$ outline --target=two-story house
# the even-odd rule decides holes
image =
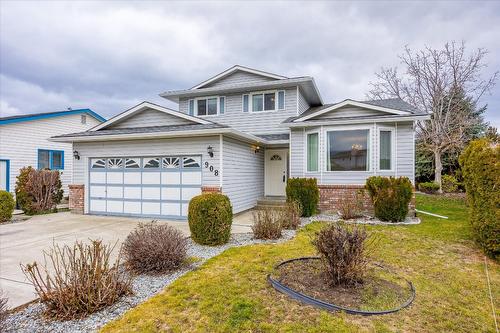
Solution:
[[[401,100],[356,101],[348,99],[338,103],[324,104],[313,77],[287,77],[240,66],[235,66],[189,89],[163,92],[160,96],[179,104],[179,112],[152,103],[144,102],[87,131],[53,137],[54,141],[73,142],[75,157],[70,199],[71,208],[87,213],[168,218],[186,218],[189,199],[203,191],[221,191],[230,198],[235,214],[254,207],[259,198],[266,196],[284,196],[287,177],[316,177],[320,186],[321,209],[334,208],[336,191],[357,190],[370,175],[406,176],[414,180],[415,122],[429,117]]]

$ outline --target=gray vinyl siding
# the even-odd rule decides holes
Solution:
[[[251,83],[266,82],[271,81],[275,79],[255,74],[241,71],[236,71],[236,72],[211,83],[207,85],[203,86],[203,88],[216,87],[220,87],[230,85],[234,85]]]
[[[233,127],[238,130],[256,134],[283,133],[287,133],[289,129],[280,125],[284,120],[297,114],[297,87],[285,89],[285,110],[281,110],[265,112],[243,112],[242,103],[242,93],[237,94],[221,95],[226,97],[225,113],[222,115],[202,117],[215,122]],[[179,111],[186,113],[188,112],[188,99],[180,99],[179,106]]]
[[[326,171],[326,131],[338,128],[346,128],[343,126],[325,126],[322,131],[320,128],[295,129],[291,131],[291,137],[290,146],[292,159],[291,162],[291,177],[312,177],[317,178],[319,184],[328,185],[345,185],[364,184],[367,178],[374,175],[391,176],[403,176],[408,177],[414,184],[414,155],[415,151],[414,147],[413,122],[401,122],[396,124],[360,124],[355,126],[362,127],[366,127],[370,129],[370,171],[362,172],[357,171],[337,172],[330,172]],[[393,149],[395,149],[395,165],[392,171],[385,171],[379,170],[378,134],[381,127],[393,127],[395,137]],[[320,172],[313,173],[305,171],[306,161],[306,134],[317,130],[320,134],[319,139],[320,143],[319,148],[319,160]]]
[[[311,107],[303,95],[300,89],[298,89],[299,94],[298,95],[298,110],[299,114],[301,114]]]
[[[387,113],[381,111],[371,110],[358,107],[351,107],[348,106],[333,110],[313,118],[316,119],[331,119],[336,118],[353,117],[372,116],[387,115]]]
[[[157,126],[180,125],[193,124],[193,122],[179,117],[167,114],[166,113],[154,110],[146,110],[139,113],[128,118],[118,122],[109,127],[114,129],[119,128],[129,128],[142,127]]]
[[[152,156],[177,155],[202,155],[202,186],[220,186],[220,162],[219,136],[209,136],[205,137],[180,138],[166,139],[140,140],[75,143],[73,148],[79,152],[80,156],[80,160],[74,160],[73,173],[73,184],[85,184],[85,192],[88,188],[88,159],[94,157],[123,157],[127,156],[131,157]],[[215,176],[203,163],[207,162],[217,170],[219,170],[219,176]],[[207,153],[207,146],[211,145],[214,149],[214,157],[210,157]]]
[[[249,143],[240,142],[233,139],[224,137],[223,142],[223,191],[230,199],[233,206],[233,212],[236,213],[249,209],[255,206],[258,199],[264,196],[264,149],[256,154],[252,151]]]

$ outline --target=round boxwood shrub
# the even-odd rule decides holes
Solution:
[[[15,206],[15,202],[11,193],[8,192],[3,190],[0,190],[0,223],[8,221],[12,218],[12,214],[14,210]]]
[[[412,185],[410,181],[407,177],[401,177],[397,178],[391,177],[372,176],[367,179],[366,183],[366,187],[370,195],[373,204],[376,217],[383,221],[399,222],[405,219],[409,210],[408,205],[412,197]]]
[[[319,200],[319,191],[316,178],[289,178],[287,182],[286,190],[287,202],[298,202],[302,209],[302,217],[309,217],[316,213]]]
[[[423,182],[418,184],[418,189],[422,192],[430,194],[432,194],[436,193],[439,189],[439,184],[438,184],[435,182]]]
[[[458,191],[459,187],[460,184],[455,176],[451,175],[443,175],[442,178],[442,189],[444,193],[453,193]]]
[[[192,239],[197,243],[204,245],[220,245],[225,243],[229,240],[233,216],[231,203],[228,197],[219,193],[204,193],[191,199],[189,204],[188,219]]]

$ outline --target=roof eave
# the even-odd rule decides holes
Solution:
[[[267,144],[268,141],[251,134],[244,133],[231,128],[225,127],[223,128],[206,129],[196,130],[189,130],[170,132],[137,133],[100,135],[94,135],[90,136],[86,135],[78,136],[79,135],[71,136],[57,136],[49,138],[50,141],[57,142],[93,142],[112,141],[135,140],[170,138],[181,137],[206,136],[210,135],[225,134],[249,142]]]
[[[396,115],[389,117],[384,116],[384,118],[379,117],[375,117],[355,119],[344,119],[340,118],[336,119],[330,119],[312,120],[295,122],[295,121],[283,123],[279,126],[292,128],[297,127],[306,127],[328,125],[341,125],[352,124],[380,122],[403,122],[410,121],[425,120],[430,119],[430,115],[424,114],[418,115],[414,114],[412,115]]]

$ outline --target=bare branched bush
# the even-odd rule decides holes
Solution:
[[[79,241],[72,246],[66,245],[62,247],[55,245],[48,252],[44,252],[44,264],[40,265],[36,262],[21,267],[25,275],[32,283],[42,303],[46,305],[46,315],[51,318],[63,320],[75,319],[84,317],[114,303],[122,296],[131,293],[131,279],[119,267],[120,259],[119,257],[112,263],[111,256],[114,246],[104,244],[99,240],[92,240],[89,245]]]
[[[341,285],[353,285],[362,282],[368,263],[369,237],[364,227],[346,224],[342,222],[328,225],[316,234],[316,238],[313,240],[313,244],[318,252],[324,265],[329,281],[332,286]]]
[[[282,212],[277,209],[266,208],[253,212],[254,225],[253,223],[252,229],[255,239],[277,239],[281,237],[282,231],[281,221],[282,219]]]
[[[286,203],[284,208],[282,212],[282,218],[281,225],[283,229],[293,229],[293,230],[297,229],[300,224],[300,220],[302,213],[301,204],[297,201],[292,201]]]
[[[0,332],[4,331],[3,330],[2,328],[4,324],[4,322],[7,316],[8,310],[7,301],[8,301],[6,297],[4,297],[4,294],[2,289],[0,289]]]
[[[186,261],[188,244],[187,240],[180,231],[171,226],[153,222],[146,224],[141,224],[128,235],[122,246],[122,251],[125,262],[128,268],[137,273],[161,273],[173,270],[180,267]]]
[[[365,193],[361,190],[354,193],[350,192],[346,193],[339,199],[338,204],[339,213],[342,218],[347,220],[357,218],[362,216],[364,208],[363,203]]]

